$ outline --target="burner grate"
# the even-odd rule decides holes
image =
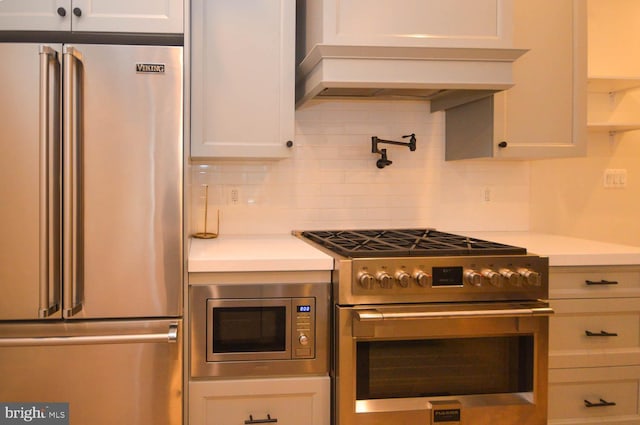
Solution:
[[[491,255],[515,255],[526,254],[526,249],[518,247],[442,232],[426,228],[428,229],[395,229],[371,230],[303,231],[301,235],[340,255],[355,258],[367,257],[434,256]]]

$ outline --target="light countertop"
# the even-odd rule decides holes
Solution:
[[[190,245],[188,263],[188,272],[241,272],[264,271],[316,271],[333,269],[333,258],[292,235],[282,234],[275,235],[222,235],[215,239],[190,239]]]
[[[451,231],[455,233],[486,240],[518,246],[525,248],[531,253],[549,257],[550,266],[577,266],[600,265],[640,265],[640,247],[602,242],[585,239],[548,234],[529,232],[461,232]]]
[[[308,271],[329,270],[333,269],[333,258],[294,236],[289,234],[276,234],[274,235],[223,235],[218,238],[207,240],[191,238],[188,262],[188,272],[241,272],[264,271]],[[640,265],[640,247],[610,243],[564,236],[531,232],[459,231],[453,233],[526,248],[529,253],[549,257],[550,266],[629,265]]]

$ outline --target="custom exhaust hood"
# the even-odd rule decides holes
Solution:
[[[485,97],[513,86],[512,63],[528,50],[500,48],[470,48],[448,47],[327,45],[316,44],[298,65],[296,87],[296,105],[300,106],[312,98],[351,98],[420,99],[431,100],[431,111],[444,110]]]
[[[514,0],[296,0],[296,107],[314,98],[357,98],[430,99],[432,110],[446,109],[486,97],[513,86],[512,63],[528,50],[515,49],[513,34]]]

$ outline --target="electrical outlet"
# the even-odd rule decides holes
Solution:
[[[229,196],[229,200],[232,205],[237,205],[239,202],[240,197],[239,188],[235,187],[230,189]]]
[[[481,198],[483,202],[491,202],[492,200],[493,193],[492,192],[492,188],[488,186],[482,188],[482,195],[481,193],[482,198]]]
[[[625,188],[627,184],[627,169],[605,169],[603,180],[603,186],[606,188]]]

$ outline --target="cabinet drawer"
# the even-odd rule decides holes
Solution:
[[[594,266],[592,267],[551,267],[549,278],[549,291],[551,299],[568,298],[595,298],[640,296],[640,266]]]
[[[275,423],[279,425],[328,425],[330,420],[329,402],[330,382],[328,377],[310,377],[306,378],[245,379],[189,382],[189,416],[191,425],[232,425],[268,423]]]
[[[640,364],[640,298],[626,298],[624,299],[590,299],[552,300],[551,305],[555,313],[550,319],[549,348],[550,367],[554,368]]]
[[[313,404],[311,398],[303,394],[296,395],[286,394],[275,395],[271,394],[257,397],[252,395],[221,397],[210,400],[206,405],[206,418],[216,418],[213,422],[206,422],[207,424],[234,425],[255,421],[256,423],[272,421],[277,421],[278,424],[291,425],[306,423],[310,423],[312,419],[308,417],[308,412],[310,412]],[[297,407],[292,410],[292,406]]]
[[[549,424],[576,424],[580,423],[607,424],[638,424],[640,420],[638,408],[640,376],[640,366],[628,367],[560,369],[549,371]],[[587,401],[594,405],[587,407]]]

